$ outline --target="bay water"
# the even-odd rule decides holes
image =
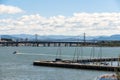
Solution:
[[[55,60],[57,52],[59,47],[25,47],[21,46],[23,47],[0,47],[0,80],[95,80],[96,77],[103,74],[110,73],[115,73],[113,72],[107,72],[103,71],[89,70],[75,69],[61,68],[49,67],[37,66],[33,66],[33,62],[37,60],[42,60],[40,61],[49,60]],[[120,54],[120,47],[102,47],[102,53],[99,47],[95,47],[94,54],[95,57],[99,57],[98,54],[101,53],[103,57],[118,57]],[[68,59],[72,60],[73,59],[76,47],[61,47],[61,58],[64,59]],[[83,47],[82,50],[82,56],[88,57],[89,58],[91,54],[92,50],[92,47]],[[17,54],[13,54],[14,51],[16,51],[19,53]],[[82,58],[84,57],[80,57],[78,58]]]

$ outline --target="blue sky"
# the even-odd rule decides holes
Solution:
[[[7,34],[11,32],[11,34],[29,34],[48,35],[80,35],[84,33],[85,31],[88,35],[92,36],[101,35],[105,35],[120,34],[119,32],[120,28],[119,19],[120,21],[120,0],[0,0],[0,25],[0,34]]]
[[[29,14],[38,13],[44,16],[49,16],[62,15],[69,16],[73,14],[73,13],[80,12],[86,12],[91,13],[98,12],[102,13],[100,12],[120,12],[120,0],[2,0],[1,4],[2,3],[3,4],[15,6],[19,7],[24,10]]]

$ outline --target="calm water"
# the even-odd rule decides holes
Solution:
[[[56,47],[0,47],[0,80],[94,80],[95,77],[105,73],[113,73],[111,72],[105,72],[101,71],[87,70],[74,69],[58,68],[46,67],[34,66],[32,65],[33,61],[38,60],[54,60],[56,56],[55,56],[57,52],[58,48]],[[102,56],[107,57],[107,56],[111,57],[115,56],[115,57],[119,55],[120,53],[120,47],[105,47],[103,48],[102,49]],[[74,51],[75,53],[75,47],[62,47],[62,58],[65,59],[73,59]],[[91,47],[86,47],[81,50],[83,50],[83,54],[81,55],[89,57],[91,53],[92,49]],[[99,47],[95,48],[95,55],[93,56],[98,56],[99,53],[101,53]],[[17,51],[20,53],[15,55],[13,54],[11,54],[15,51]]]

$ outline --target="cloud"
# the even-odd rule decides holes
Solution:
[[[13,6],[5,5],[1,4],[0,7],[0,14],[13,14],[25,12],[23,10],[17,7]]]
[[[73,15],[68,17],[66,16],[60,15],[56,16],[44,17],[38,14],[30,15],[24,15],[15,19],[0,19],[0,34],[4,34],[8,33],[15,34],[23,34],[21,33],[27,34],[31,34],[48,35],[79,35],[84,33],[84,31],[87,35],[91,36],[106,35],[119,34],[120,28],[120,13],[74,13]]]

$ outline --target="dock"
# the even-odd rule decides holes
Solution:
[[[120,70],[120,68],[119,67],[111,66],[101,65],[103,66],[99,65],[96,65],[86,64],[72,63],[59,62],[49,61],[36,61],[32,63],[34,64],[32,65],[41,66],[54,67],[68,68],[77,69],[82,69],[93,70],[106,71],[115,71],[117,69],[119,72]]]
[[[41,66],[54,67],[65,68],[80,69],[92,70],[107,71],[113,71],[117,70],[120,71],[120,66],[114,66],[103,64],[90,64],[90,62],[96,62],[94,63],[104,62],[104,60],[107,61],[117,61],[120,59],[118,58],[105,58],[107,59],[103,58],[105,59],[88,59],[90,60],[86,59],[87,60],[83,59],[85,60],[79,60],[78,63],[76,59],[76,61],[66,60],[61,60],[55,61],[57,60],[53,61],[35,61],[34,60],[33,65],[37,66]]]

